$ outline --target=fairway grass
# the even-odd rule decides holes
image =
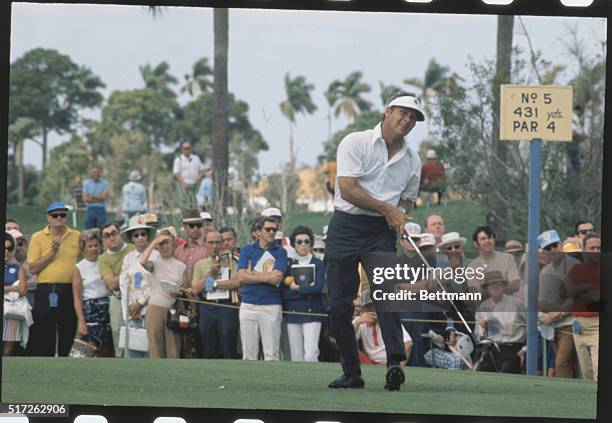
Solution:
[[[3,357],[2,388],[2,402],[63,403],[90,405],[218,408],[399,413],[576,418],[592,419],[596,417],[596,384],[591,381],[479,373],[420,368],[406,368],[406,384],[400,392],[388,392],[383,389],[385,366],[364,366],[365,390],[329,390],[326,383],[340,375],[339,363],[249,362],[238,360],[180,360],[39,358]]]

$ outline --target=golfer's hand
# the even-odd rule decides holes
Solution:
[[[291,290],[298,291],[299,289],[299,285],[294,282],[293,281],[289,287]]]
[[[405,232],[404,225],[407,219],[405,213],[398,207],[390,207],[385,214],[385,217],[387,221],[389,228],[392,229],[400,235],[404,235]]]

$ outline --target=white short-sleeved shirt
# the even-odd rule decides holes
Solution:
[[[188,184],[195,184],[197,178],[200,172],[204,171],[204,166],[197,155],[191,154],[188,158],[181,154],[181,155],[175,158],[173,165],[173,174],[179,173],[184,181]]]
[[[400,200],[407,200],[416,201],[419,187],[421,168],[421,162],[417,154],[411,151],[405,140],[402,149],[389,160],[387,147],[381,133],[381,124],[378,124],[375,128],[349,134],[340,142],[337,153],[337,170],[334,208],[350,214],[380,216],[378,213],[362,209],[348,202],[342,198],[338,182],[338,177],[355,177],[368,194],[380,201],[386,202],[394,206],[398,206]]]

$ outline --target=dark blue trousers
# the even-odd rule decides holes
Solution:
[[[96,206],[92,207],[87,207],[86,211],[84,229],[101,228],[107,221],[107,215],[105,207],[99,207]]]
[[[389,228],[385,218],[360,215],[353,215],[335,210],[328,228],[324,261],[329,291],[330,322],[333,334],[339,349],[343,372],[347,375],[360,375],[361,371],[357,343],[352,320],[354,309],[353,301],[357,296],[359,285],[358,265],[369,252],[396,252],[396,233]],[[378,318],[386,351],[388,364],[397,364],[406,359],[400,315],[396,312],[378,312]]]
[[[198,328],[201,340],[203,358],[237,358],[237,344],[239,325],[239,321],[238,310],[230,308],[206,304],[200,304],[199,309],[199,323]]]

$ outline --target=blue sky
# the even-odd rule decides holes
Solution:
[[[379,81],[400,86],[406,77],[422,77],[428,62],[433,57],[463,77],[470,79],[466,66],[468,57],[480,60],[495,56],[496,16],[343,12],[277,11],[254,9],[232,9],[230,13],[229,89],[251,106],[250,119],[270,145],[270,150],[260,154],[260,171],[264,174],[278,170],[287,158],[288,123],[280,113],[279,104],[284,98],[283,78],[287,71],[292,75],[304,75],[315,87],[313,98],[318,107],[316,114],[298,117],[294,134],[298,163],[315,164],[327,134],[327,104],[322,94],[330,83],[356,70],[362,71],[373,91],[366,97],[380,109]],[[163,15],[154,19],[145,8],[136,6],[37,4],[13,4],[11,36],[11,62],[33,47],[55,48],[98,74],[106,84],[105,98],[113,91],[143,87],[138,66],[168,61],[171,72],[181,81],[196,60],[203,56],[213,59],[212,9],[167,7]],[[563,45],[570,27],[577,26],[588,50],[595,51],[598,40],[605,40],[606,22],[601,19],[534,17],[524,17],[524,22],[535,48],[542,49],[546,57],[558,63],[571,63]],[[39,166],[41,161],[40,148],[29,142],[26,146],[26,162]],[[417,127],[408,137],[411,148],[417,148],[425,135],[424,127]],[[514,42],[527,48],[527,43],[520,26],[516,20]],[[347,122],[341,118],[332,122],[333,129],[341,129]],[[52,147],[66,140],[66,136],[52,136]],[[180,97],[179,101],[186,102],[188,97]]]

